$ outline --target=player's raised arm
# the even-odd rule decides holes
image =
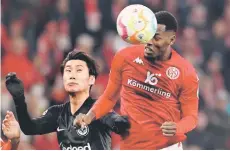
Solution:
[[[48,109],[46,113],[42,116],[38,118],[31,119],[28,113],[27,109],[27,105],[25,101],[24,90],[23,84],[21,80],[17,78],[15,73],[9,73],[6,77],[6,86],[8,90],[12,96],[15,104],[20,127],[24,134],[28,135],[32,135],[43,134],[53,132],[56,130],[57,126],[58,111],[58,107],[55,106]]]
[[[177,124],[177,133],[186,133],[192,130],[196,127],[197,123],[198,115],[198,106],[199,98],[198,94],[199,90],[199,80],[197,75],[194,69],[192,68],[189,69],[189,70],[185,72],[184,80],[182,90],[180,95],[179,100],[181,104],[182,118]]]
[[[94,119],[98,119],[105,115],[110,111],[111,111],[119,98],[122,85],[122,68],[124,64],[124,60],[123,56],[121,56],[119,52],[114,56],[114,57],[112,62],[109,79],[107,86],[103,94],[102,95],[93,106],[89,112],[88,111],[87,115],[82,118],[78,118],[75,122],[74,124],[81,125],[85,123],[86,124],[90,124]]]
[[[115,55],[115,56],[112,63],[109,80],[106,88],[103,94],[98,100],[89,112],[89,113],[92,112],[95,114],[95,118],[98,119],[108,113],[114,106],[119,98],[122,84],[122,68],[124,64],[124,60],[123,56],[121,56],[119,52]]]

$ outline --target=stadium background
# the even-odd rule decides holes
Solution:
[[[186,149],[230,149],[230,54],[230,9],[230,0],[2,0],[1,3],[1,63],[2,67],[1,86],[1,118],[3,119],[7,110],[14,110],[14,106],[12,100],[7,91],[4,84],[4,76],[11,71],[15,71],[25,84],[28,109],[31,117],[38,117],[48,106],[62,103],[67,100],[67,96],[62,87],[62,77],[59,71],[59,66],[66,53],[74,47],[91,55],[97,62],[100,67],[100,75],[92,91],[93,97],[97,98],[104,90],[107,82],[110,65],[115,52],[128,45],[118,37],[115,25],[116,18],[122,9],[129,4],[138,3],[146,5],[155,12],[159,10],[167,10],[174,14],[178,20],[179,24],[179,31],[177,35],[177,41],[174,47],[179,53],[190,61],[195,66],[200,78],[200,96],[199,119],[198,125],[196,129],[190,133],[184,147]],[[19,149],[58,149],[56,133],[39,136],[26,136],[22,134]],[[119,149],[119,136],[113,135],[112,149]],[[115,108],[118,109],[119,103]]]

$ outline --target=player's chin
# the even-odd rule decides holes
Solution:
[[[68,93],[74,93],[79,92],[79,89],[76,87],[67,87],[66,90]]]
[[[157,57],[157,53],[153,51],[153,50],[149,48],[145,48],[144,55],[146,58],[153,58]]]
[[[144,53],[144,57],[148,59],[153,59],[157,57],[158,56],[152,53]]]

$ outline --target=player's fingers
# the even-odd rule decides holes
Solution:
[[[86,123],[84,122],[81,123],[81,128],[83,129],[86,125]]]
[[[76,118],[77,121],[82,122],[83,120],[83,115],[78,115]]]
[[[83,120],[82,116],[77,116],[74,121],[74,125],[78,125],[81,126],[83,122]]]
[[[11,124],[7,121],[3,123],[5,124],[4,125],[7,127],[11,126],[9,125]]]
[[[171,126],[169,125],[175,125],[175,123],[173,122],[165,122],[161,125]]]
[[[78,117],[76,117],[73,122],[73,125],[79,125],[79,121]]]
[[[4,135],[5,135],[6,129],[6,127],[3,123],[2,126],[2,130]]]
[[[10,115],[7,113],[5,117],[7,119],[9,119]]]
[[[14,119],[15,118],[13,112],[9,111],[8,114],[10,119]]]
[[[173,134],[169,134],[163,133],[163,135],[168,137],[173,136],[175,135]]]
[[[162,132],[166,134],[175,134],[176,132],[176,130],[170,130],[162,129]]]
[[[3,122],[3,123],[7,121],[6,117],[2,122]]]
[[[3,122],[5,124],[9,124],[9,120],[8,119],[4,119]]]
[[[2,130],[4,131],[6,128],[5,124],[2,124]]]
[[[172,125],[174,126],[163,125],[162,124],[161,129],[174,130],[176,130],[176,126]]]
[[[5,124],[2,124],[2,129],[4,134],[4,136],[6,132],[9,131],[9,130]]]

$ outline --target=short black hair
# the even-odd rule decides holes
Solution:
[[[86,62],[87,66],[89,70],[89,75],[91,75],[95,76],[95,80],[97,78],[98,74],[98,68],[96,62],[89,56],[85,53],[80,51],[72,50],[74,51],[69,52],[65,59],[63,61],[60,67],[62,75],[64,73],[64,69],[67,62],[71,60],[81,60],[85,62]]]
[[[177,32],[178,26],[177,20],[176,19],[170,12],[166,11],[160,11],[155,13],[156,19],[158,24],[162,24],[166,26],[166,31],[171,30],[175,32]]]

